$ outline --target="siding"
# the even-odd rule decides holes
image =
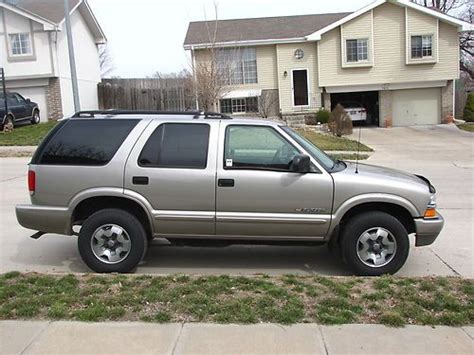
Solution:
[[[308,43],[284,44],[276,46],[277,50],[278,64],[279,93],[280,97],[280,106],[282,113],[288,113],[301,111],[303,109],[298,107],[293,107],[292,97],[291,76],[291,69],[308,69],[308,78],[310,86],[310,90],[309,94],[310,98],[310,108],[321,107],[321,93],[317,81],[318,76],[317,57],[317,45],[313,42]],[[305,53],[303,58],[299,60],[294,57],[294,51],[300,47]],[[287,78],[284,77],[285,70],[287,73]]]
[[[320,51],[320,86],[338,86],[419,82],[454,79],[459,77],[458,60],[459,51],[458,46],[458,36],[456,27],[440,22],[439,33],[439,62],[430,64],[406,65],[406,47],[405,8],[390,4],[385,4],[373,9],[374,27],[374,42],[375,62],[373,67],[357,68],[342,68],[341,61],[341,45],[340,28],[335,29],[323,35],[319,45]],[[417,17],[411,17],[411,28],[417,28],[417,30],[424,28],[425,18],[417,22]],[[431,25],[427,27],[428,31],[432,29]]]
[[[438,41],[438,19],[415,10],[406,8],[406,32],[407,30],[406,41],[407,46],[406,53],[406,60],[407,64],[415,64],[427,62],[436,62],[438,53],[437,49]],[[417,59],[410,59],[411,43],[411,35],[433,35],[432,50],[433,58]]]
[[[278,89],[278,80],[276,71],[277,67],[276,48],[273,44],[268,46],[256,46],[257,66],[257,78],[258,82],[255,84],[233,85],[232,89]],[[195,60],[198,65],[210,61],[210,55],[208,50],[195,50]]]
[[[373,64],[373,36],[372,32],[373,28],[373,13],[374,12],[370,11],[352,20],[341,26],[341,32],[342,44],[344,44],[342,47],[342,56],[341,61],[345,67],[369,66]],[[345,42],[350,39],[368,39],[368,57],[369,61],[364,63],[346,63],[346,49]]]

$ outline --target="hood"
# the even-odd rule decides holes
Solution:
[[[391,179],[401,181],[405,181],[407,180],[413,183],[421,184],[428,187],[427,183],[416,175],[399,170],[394,169],[390,168],[367,164],[361,163],[358,164],[358,174],[355,174],[356,164],[352,162],[345,161],[347,167],[344,171],[347,173],[351,173],[356,175],[360,174],[366,176],[379,176],[380,178]]]

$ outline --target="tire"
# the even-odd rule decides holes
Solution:
[[[4,132],[8,132],[13,130],[14,126],[14,124],[13,117],[10,115],[8,115],[5,119],[2,129]]]
[[[409,240],[407,231],[401,222],[391,215],[383,212],[373,211],[357,215],[351,218],[344,227],[341,236],[341,246],[343,259],[352,269],[357,275],[364,276],[377,276],[385,274],[392,274],[396,272],[404,265],[409,253]]]
[[[103,273],[117,272],[120,273],[127,273],[133,271],[145,255],[147,248],[147,236],[144,228],[140,221],[133,215],[123,210],[117,209],[104,209],[93,214],[85,220],[80,231],[78,241],[78,246],[79,252],[83,260],[89,268],[96,272]]]
[[[38,124],[40,121],[40,115],[38,110],[35,110],[33,114],[33,116],[31,120],[31,124]]]

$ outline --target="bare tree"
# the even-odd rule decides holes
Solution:
[[[454,16],[458,14],[461,19],[469,23],[474,23],[474,2],[471,0],[412,0],[414,3]],[[474,68],[473,64],[474,52],[474,32],[472,31],[461,33],[459,44],[460,44],[461,57],[460,60],[460,70],[468,75],[472,80],[474,77]]]
[[[104,45],[99,45],[98,50],[99,56],[99,60],[101,76],[103,78],[109,75],[114,70],[113,59],[113,58],[107,45],[108,44],[102,44]]]
[[[258,99],[258,111],[262,118],[268,118],[275,111],[274,108],[278,101],[278,95],[277,95],[273,92],[262,92]]]

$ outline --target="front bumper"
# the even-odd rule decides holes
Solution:
[[[424,246],[432,244],[436,239],[440,233],[442,229],[444,224],[444,220],[442,216],[437,212],[437,217],[432,219],[418,218],[414,219],[416,230],[416,239],[415,246]]]
[[[72,232],[70,224],[71,218],[70,211],[66,208],[47,206],[23,205],[16,205],[16,214],[19,224],[26,228],[48,233],[54,233],[70,235]]]

